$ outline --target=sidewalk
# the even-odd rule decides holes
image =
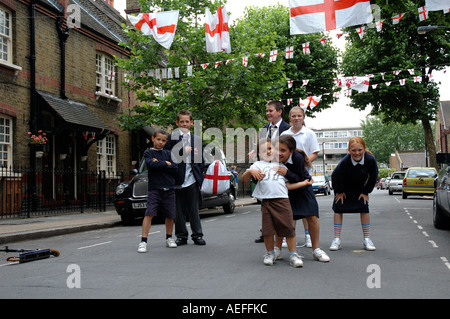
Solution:
[[[42,238],[98,229],[117,226],[121,224],[121,218],[113,208],[104,212],[81,213],[62,215],[25,218],[0,219],[0,246],[14,242]],[[252,198],[236,199],[236,207],[256,204],[256,200]]]

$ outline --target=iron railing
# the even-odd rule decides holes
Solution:
[[[113,206],[115,187],[126,178],[123,172],[119,173],[100,171],[94,171],[66,169],[62,170],[52,169],[40,169],[34,170],[24,167],[12,167],[10,168],[0,168],[0,218],[18,218],[45,215],[94,211],[105,211],[107,206]]]

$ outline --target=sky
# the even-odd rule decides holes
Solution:
[[[327,109],[314,113],[315,118],[307,117],[305,121],[306,126],[312,129],[342,128],[353,127],[358,127],[370,112],[370,106],[363,111],[357,110],[348,106],[350,99],[344,96],[341,91],[340,97],[337,102]],[[289,0],[228,0],[225,7],[230,14],[230,25],[236,19],[243,15],[245,7],[252,6],[262,7],[275,5],[279,3],[289,8]],[[437,82],[441,82],[440,88],[441,100],[450,100],[450,75],[450,68],[447,68],[447,73],[440,72],[436,74],[435,79]],[[343,50],[345,43],[344,36],[338,40],[334,35],[337,31],[330,31],[335,46]],[[123,14],[123,10],[125,7],[125,0],[115,0],[115,5],[116,9]]]

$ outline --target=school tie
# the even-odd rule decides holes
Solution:
[[[190,145],[189,136],[188,134],[184,134],[183,137],[183,149],[187,146],[189,146]]]
[[[275,125],[271,125],[269,128],[268,137],[271,138],[272,138],[273,131],[271,130],[276,130],[277,128],[277,126]]]

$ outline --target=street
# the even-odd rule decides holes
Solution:
[[[377,251],[364,251],[359,215],[345,215],[342,230],[342,249],[338,251],[328,251],[333,237],[333,214],[331,208],[333,196],[316,196],[320,208],[321,248],[332,258],[328,264],[313,260],[310,248],[299,247],[298,251],[303,257],[304,267],[295,269],[289,265],[287,248],[283,249],[283,259],[270,266],[263,265],[264,244],[253,242],[259,236],[260,220],[260,205],[237,207],[234,214],[228,215],[214,213],[201,215],[206,246],[196,246],[190,239],[187,245],[172,249],[166,248],[164,224],[153,225],[150,231],[148,253],[142,254],[136,253],[141,231],[140,225],[122,226],[31,241],[14,243],[11,247],[30,248],[50,248],[60,251],[60,256],[27,263],[7,263],[5,258],[12,254],[0,253],[0,298],[142,298],[163,299],[167,298],[186,299],[277,299],[292,298],[296,299],[315,298],[448,298],[450,294],[450,231],[436,230],[432,223],[432,199],[413,196],[403,201],[401,194],[389,195],[386,190],[374,190],[370,196],[371,236]],[[297,243],[304,244],[304,229],[300,220],[297,224]]]

